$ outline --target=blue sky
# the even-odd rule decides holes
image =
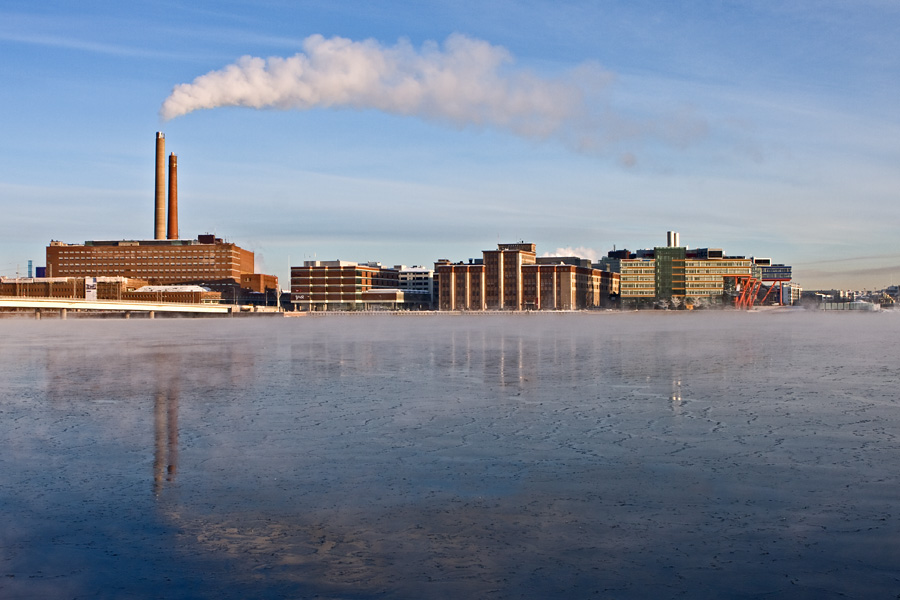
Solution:
[[[893,1],[677,2],[622,1],[422,2],[206,2],[5,1],[0,7],[0,95],[4,140],[0,152],[0,275],[12,276],[31,259],[41,266],[48,241],[152,238],[154,132],[165,131],[168,151],[178,154],[181,237],[213,232],[257,253],[258,269],[287,280],[290,265],[314,258],[429,265],[437,259],[465,260],[500,242],[524,240],[538,244],[538,252],[601,256],[614,247],[635,249],[664,244],[666,230],[680,231],[682,243],[695,247],[721,247],[731,254],[768,257],[795,266],[795,280],[806,288],[877,288],[900,283],[900,115],[900,5]],[[266,77],[280,64],[310,61],[337,47],[379,60],[400,57],[382,80],[359,90],[355,78],[366,78],[367,70],[329,79],[327,60],[309,77],[283,93],[266,106],[265,90],[209,90],[228,81],[217,73],[241,71],[241,56],[256,57]],[[458,86],[425,83],[421,101],[409,103],[393,86],[405,78],[422,82],[436,63],[464,78],[493,57],[499,60],[468,95]],[[210,98],[215,108],[195,108],[163,121],[160,110],[182,83],[182,99]]]

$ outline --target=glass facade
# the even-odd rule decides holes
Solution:
[[[668,299],[685,295],[685,260],[686,252],[684,247],[658,247],[654,249],[655,267],[654,275],[656,287],[655,294],[657,299]]]

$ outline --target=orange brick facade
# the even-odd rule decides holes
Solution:
[[[115,277],[101,277],[96,280],[96,299],[101,300],[196,303],[219,303],[222,295],[218,292],[194,290],[185,290],[176,288],[153,291],[137,291],[147,285],[147,281]],[[85,299],[86,282],[84,278],[69,277],[61,278],[25,278],[0,280],[0,296],[36,298]]]
[[[564,264],[536,264],[535,244],[500,244],[497,250],[484,251],[482,263],[455,263],[445,260],[435,262],[435,271],[438,282],[438,296],[437,305],[439,310],[574,310],[607,306],[610,294],[618,293],[619,275],[587,267]]]
[[[208,236],[200,236],[202,240],[93,241],[82,245],[53,242],[46,248],[47,277],[99,277],[118,276],[143,279],[154,285],[168,285],[194,281],[225,279],[241,282],[242,274],[254,274],[254,254],[231,243],[226,243],[219,239],[202,239]]]
[[[278,276],[253,273],[242,273],[240,280],[240,284],[242,288],[251,290],[260,293],[264,293],[268,290],[278,290]]]

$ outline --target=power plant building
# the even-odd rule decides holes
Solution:
[[[121,276],[142,279],[156,285],[165,285],[207,280],[230,279],[240,283],[243,274],[254,274],[254,253],[210,235],[201,235],[195,240],[144,240],[88,241],[83,244],[69,244],[53,240],[46,249],[47,277],[90,277]]]
[[[122,277],[140,279],[155,285],[169,285],[228,281],[241,286],[245,284],[255,292],[265,292],[266,288],[277,289],[277,278],[270,275],[255,274],[254,253],[210,234],[200,235],[195,239],[180,239],[178,225],[177,157],[172,153],[168,162],[168,203],[166,197],[165,135],[157,131],[156,138],[156,164],[154,222],[154,238],[149,240],[86,241],[82,244],[72,244],[53,240],[46,249],[46,277]]]

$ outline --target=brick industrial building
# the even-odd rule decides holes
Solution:
[[[83,244],[69,244],[53,240],[46,249],[46,276],[51,277],[97,277],[120,276],[146,280],[156,285],[167,285],[206,280],[230,279],[240,283],[243,275],[254,275],[254,253],[210,235],[201,235],[195,240],[152,240],[88,241]]]
[[[179,235],[177,199],[177,162],[174,153],[169,157],[168,204],[168,216],[166,220],[165,141],[164,134],[157,132],[156,137],[156,163],[154,239],[144,240],[88,241],[82,244],[71,244],[53,240],[46,249],[46,277],[121,277],[141,279],[155,285],[198,284],[229,292],[222,294],[225,300],[236,300],[245,295],[234,290],[246,289],[247,293],[265,294],[268,290],[277,291],[277,277],[255,273],[254,253],[212,235],[200,235],[195,239],[181,239]]]
[[[537,258],[535,244],[521,242],[513,244],[499,244],[497,249],[483,251],[482,260],[456,263],[444,259],[435,263],[435,270],[438,281],[438,310],[574,310],[606,306],[618,291],[619,275],[592,268],[588,261],[550,257]]]
[[[160,302],[199,303],[220,303],[221,294],[199,286],[186,285],[182,286],[150,286],[147,281],[120,277],[47,277],[45,278],[22,278],[12,279],[0,278],[0,296],[6,296],[24,298],[45,298]]]

